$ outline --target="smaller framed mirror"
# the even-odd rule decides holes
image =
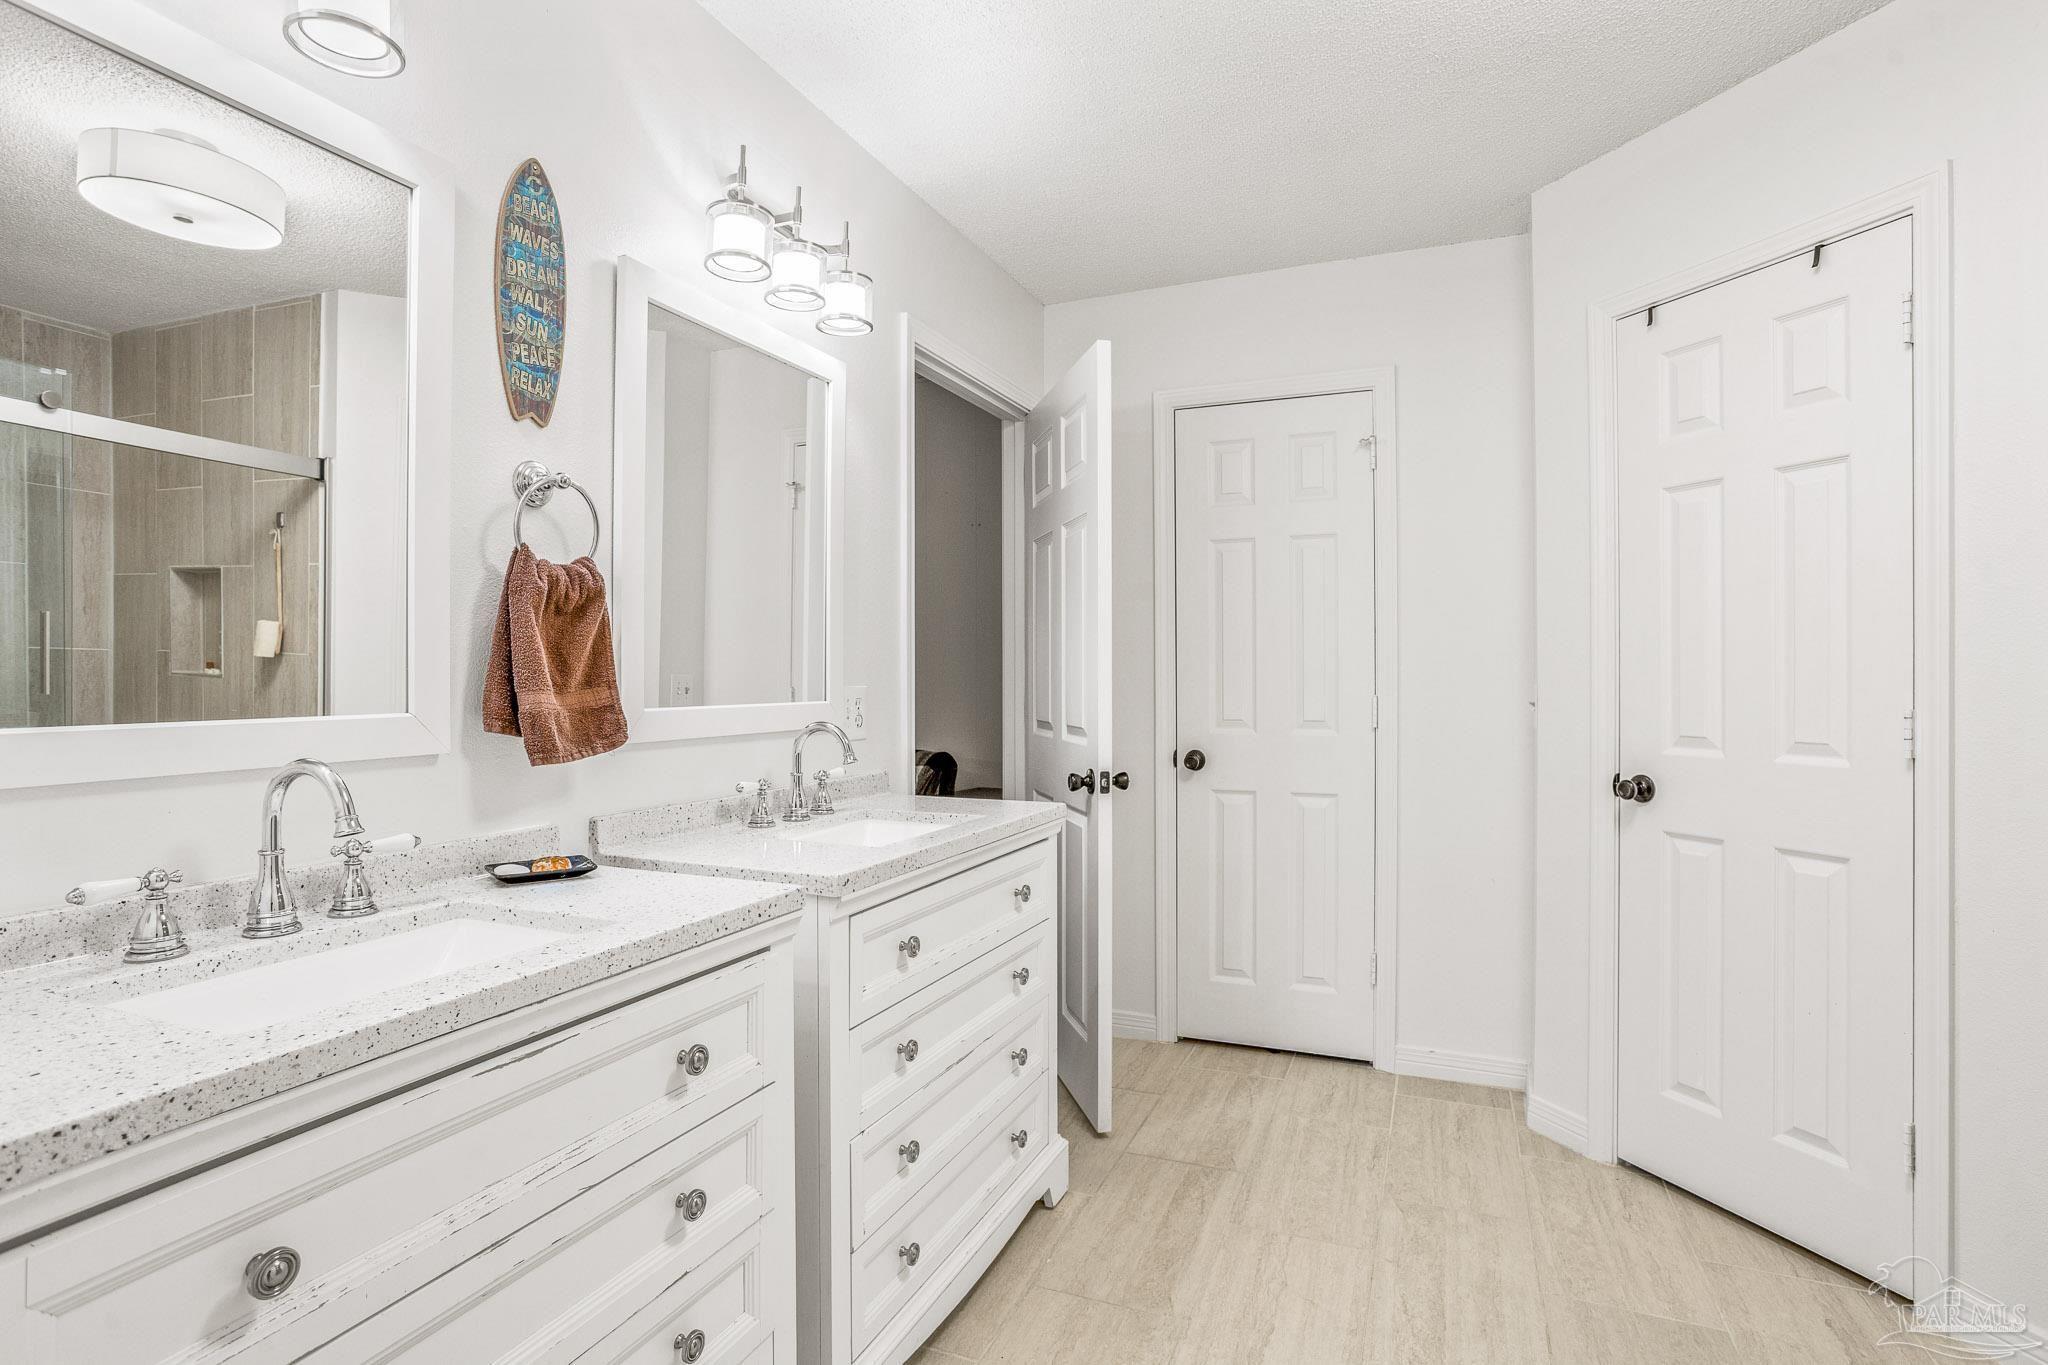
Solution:
[[[613,595],[622,697],[633,742],[784,732],[831,716],[839,675],[839,486],[843,447],[845,368],[843,362],[690,285],[625,257],[617,269]]]

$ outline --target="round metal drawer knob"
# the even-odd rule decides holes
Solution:
[[[1029,1130],[1021,1129],[1011,1134],[1011,1140],[1018,1148],[1023,1149],[1029,1144]]]
[[[680,1051],[677,1055],[677,1063],[689,1076],[700,1076],[708,1069],[710,1062],[710,1052],[704,1044],[696,1044]]]
[[[250,1295],[261,1300],[273,1299],[283,1294],[295,1280],[301,1267],[301,1256],[294,1248],[279,1246],[263,1252],[249,1260],[244,1273],[244,1285]]]
[[[899,1146],[899,1155],[906,1164],[916,1164],[921,1154],[921,1144],[916,1140],[911,1140]]]
[[[921,1256],[921,1248],[918,1243],[913,1242],[899,1247],[899,1256],[907,1266],[916,1267]]]
[[[915,934],[899,942],[899,951],[909,958],[915,958],[921,953],[921,939]]]
[[[703,1215],[708,1205],[708,1194],[703,1188],[696,1188],[676,1196],[675,1205],[686,1221],[695,1221]]]
[[[705,1334],[701,1329],[694,1329],[685,1333],[679,1333],[674,1339],[674,1348],[680,1359],[688,1365],[692,1365],[703,1356],[707,1340]]]
[[[915,1061],[919,1053],[919,1045],[917,1040],[911,1039],[897,1045],[896,1051],[905,1062]]]
[[[1029,1059],[1028,1048],[1020,1047],[1011,1052],[1010,1057],[1013,1063],[1019,1067],[1027,1066]]]
[[[1012,972],[1013,978],[1020,987],[1028,985],[1031,973],[1029,967],[1021,967]]]
[[[1014,889],[1013,894],[1019,902],[1028,903],[1032,898],[1032,888],[1027,884]]]

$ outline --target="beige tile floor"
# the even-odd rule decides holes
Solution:
[[[1054,1210],[1036,1207],[982,1280],[912,1361],[913,1365],[1006,1362],[1034,1365],[1191,1365],[1195,1362],[1628,1365],[1935,1365],[1918,1349],[1875,1344],[1895,1323],[1895,1310],[1848,1273],[1643,1173],[1588,1162],[1525,1128],[1518,1094],[1381,1073],[1363,1064],[1202,1043],[1117,1040],[1113,1134],[1097,1138],[1063,1093],[1061,1127],[1072,1146],[1070,1195]]]

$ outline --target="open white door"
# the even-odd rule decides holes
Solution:
[[[1110,981],[1112,777],[1111,751],[1110,344],[1098,340],[1034,408],[1027,419],[1027,699],[1026,776],[1032,799],[1064,803],[1067,812],[1061,845],[1058,1068],[1061,1081],[1098,1132],[1109,1132],[1111,1083]]]

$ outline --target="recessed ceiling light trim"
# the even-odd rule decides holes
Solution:
[[[81,197],[108,214],[161,235],[225,249],[266,250],[284,241],[286,195],[276,181],[199,139],[178,132],[93,127],[79,135],[76,182]]]
[[[348,0],[327,6],[290,8],[283,22],[284,37],[295,50],[317,64],[345,74],[372,79],[389,78],[405,70],[406,56],[397,36],[398,26],[396,0]]]

